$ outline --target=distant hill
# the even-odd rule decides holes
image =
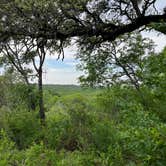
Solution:
[[[68,95],[76,93],[85,93],[83,94],[95,93],[99,91],[100,91],[100,89],[90,88],[82,88],[81,86],[77,85],[66,85],[50,84],[46,84],[44,85],[43,86],[44,90],[46,90],[50,91],[50,93],[57,95]]]

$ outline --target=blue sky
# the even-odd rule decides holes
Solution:
[[[76,65],[78,64],[78,60],[75,60],[76,48],[77,47],[73,46],[69,48],[67,48],[64,50],[65,54],[65,57],[63,61],[62,61],[61,57],[58,61],[57,58],[58,56],[55,52],[55,55],[50,55],[52,56],[47,55],[46,60],[44,66],[44,73],[43,80],[44,84],[78,84],[78,78],[82,73],[76,69]]]

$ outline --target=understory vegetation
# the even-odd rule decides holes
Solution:
[[[166,118],[164,112],[164,97],[161,101],[149,88],[142,87],[141,91],[143,94],[145,103],[143,102],[137,91],[130,86],[113,86],[109,89],[82,89],[82,91],[68,94],[66,93],[70,86],[62,87],[65,93],[60,95],[55,93],[52,85],[52,94],[49,87],[45,87],[44,93],[46,114],[46,121],[45,126],[41,126],[37,111],[28,111],[26,107],[26,101],[22,101],[22,104],[12,109],[9,107],[17,101],[11,100],[11,105],[3,105],[0,110],[0,126],[1,130],[0,135],[0,166],[10,165],[27,166],[44,166],[48,165],[67,166],[91,166],[95,165],[102,166],[123,166],[121,165],[142,166],[146,165],[153,166],[163,166],[166,162],[166,126],[165,122]]]

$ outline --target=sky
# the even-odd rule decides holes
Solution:
[[[43,83],[46,84],[78,84],[78,78],[82,73],[82,72],[77,70],[76,67],[79,62],[75,59],[76,51],[76,47],[74,46],[69,48],[64,49],[65,55],[63,62],[61,58],[60,58],[57,60],[58,55],[55,52],[55,55],[50,55],[52,56],[47,55],[46,58],[43,70],[44,70],[43,77]]]

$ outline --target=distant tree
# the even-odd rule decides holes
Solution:
[[[37,105],[36,102],[37,95],[36,95],[34,86],[31,85],[31,87],[26,84],[23,78],[20,74],[20,73],[15,70],[11,67],[10,68],[8,67],[3,71],[3,75],[0,76],[0,107],[4,107],[3,106],[7,109],[5,110],[23,109],[33,109],[32,105],[33,106],[35,107]]]
[[[1,49],[2,55],[1,54],[3,61],[5,70],[10,70],[13,72],[11,73],[16,73],[15,75],[17,78],[16,74],[18,74],[21,78],[22,76],[22,81],[20,82],[24,82],[26,85],[27,86],[29,95],[28,94],[29,105],[29,109],[35,110],[35,105],[36,105],[33,100],[34,99],[33,95],[33,88],[31,83],[29,81],[38,75],[34,72],[35,68],[34,69],[35,61],[35,55],[32,54],[32,52],[33,44],[29,42],[31,41],[25,40],[20,40],[22,41],[17,40],[13,40],[13,41],[6,42]],[[12,80],[14,84],[16,80]]]

